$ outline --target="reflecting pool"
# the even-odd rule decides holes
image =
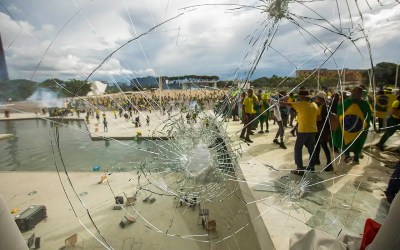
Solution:
[[[0,140],[0,171],[56,171],[56,165],[61,168],[60,157],[56,151],[54,156],[52,145],[56,149],[55,134],[55,126],[59,126],[61,155],[64,161],[68,171],[93,171],[93,167],[100,166],[99,171],[130,171],[133,167],[146,160],[150,160],[155,157],[154,150],[155,146],[165,142],[157,141],[140,141],[128,140],[120,141],[114,140],[92,141],[84,122],[76,120],[72,121],[65,120],[62,125],[57,125],[51,121],[40,119],[34,119],[30,120],[20,120],[0,121],[0,134],[15,134],[11,138]]]

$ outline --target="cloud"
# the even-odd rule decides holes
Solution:
[[[114,51],[123,44],[164,21],[181,13],[183,15],[164,24],[153,31],[128,44],[113,54],[92,76],[92,80],[109,79],[109,75],[130,79],[136,76],[200,74],[219,75],[225,78],[232,78],[235,68],[240,67],[238,78],[244,77],[260,48],[249,44],[252,38],[265,38],[266,13],[255,9],[232,10],[232,6],[202,6],[189,9],[180,9],[187,6],[207,3],[203,0],[177,1],[122,1],[117,3],[103,0],[81,2],[62,0],[56,2],[43,0],[26,2],[21,0],[16,0],[11,3],[5,3],[7,10],[0,10],[0,27],[10,78],[30,78],[40,61],[40,65],[33,79],[39,81],[52,77],[67,79],[71,78],[84,79]],[[285,19],[281,22],[272,43],[273,48],[280,52],[269,49],[259,63],[256,75],[288,74],[298,67],[318,67],[326,60],[327,56],[321,46],[307,32],[316,37],[321,43],[334,49],[344,39],[345,41],[333,58],[326,62],[325,67],[347,66],[357,68],[369,67],[368,52],[364,38],[355,43],[362,53],[362,57],[354,45],[344,36],[336,34],[321,27],[332,29],[341,28],[346,35],[349,30],[357,31],[354,36],[362,37],[361,32],[353,26],[361,22],[354,1],[349,1],[350,13],[344,1],[339,1],[341,22],[338,17],[336,1],[318,1],[310,3],[289,3],[289,12],[302,16],[309,17],[308,22],[298,20],[301,24],[301,29]],[[392,5],[394,1],[385,0],[382,7],[375,1],[370,3],[372,11],[364,2],[360,2],[360,8],[364,15],[364,22],[373,50],[373,56],[375,60],[397,61],[398,47],[395,42],[399,34],[399,5]],[[260,5],[261,1],[235,1],[221,0],[221,3],[235,3]],[[318,20],[323,16],[327,21]]]

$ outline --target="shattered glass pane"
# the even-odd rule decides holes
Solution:
[[[288,249],[291,235],[317,229],[339,239],[345,235],[359,236],[363,231],[365,219],[372,218],[383,223],[389,206],[380,199],[391,174],[382,165],[396,165],[398,154],[376,154],[371,145],[378,135],[367,129],[369,145],[365,147],[361,166],[345,165],[343,152],[334,154],[327,166],[318,166],[316,171],[304,171],[300,177],[290,172],[296,168],[293,157],[294,140],[286,130],[287,151],[280,150],[272,142],[277,126],[270,124],[270,134],[255,134],[253,145],[239,137],[243,124],[230,120],[235,106],[241,104],[241,94],[253,84],[252,80],[268,74],[278,81],[265,84],[264,88],[271,96],[283,89],[287,94],[277,99],[264,113],[272,111],[279,102],[302,87],[321,91],[320,71],[332,67],[338,80],[335,89],[343,94],[346,85],[345,72],[349,68],[369,68],[367,87],[374,107],[379,83],[375,81],[374,65],[380,60],[397,60],[389,50],[396,45],[399,20],[399,2],[394,0],[376,1],[257,1],[162,1],[120,2],[71,0],[55,4],[49,1],[29,2],[24,1],[0,2],[0,26],[6,58],[13,75],[43,83],[25,102],[5,101],[0,107],[22,121],[0,121],[0,134],[8,137],[1,142],[0,171],[7,171],[0,178],[0,189],[13,212],[33,203],[46,203],[48,214],[46,223],[36,225],[35,234],[41,235],[43,248],[56,249],[78,237],[77,246],[88,249],[104,248],[109,249],[274,249]],[[197,80],[193,73],[219,75],[228,80],[221,85],[216,79]],[[25,89],[11,86],[1,89],[0,98]],[[309,69],[310,74],[297,81],[293,78],[297,70]],[[137,79],[147,77],[152,87],[145,86]],[[89,82],[92,96],[82,96],[82,91],[88,87]],[[168,80],[162,75],[187,75]],[[334,166],[335,172],[324,172],[329,165]],[[103,92],[105,87],[114,88],[114,93]],[[68,98],[56,96],[56,91],[62,91]],[[172,90],[175,83],[186,90]],[[69,85],[59,78],[70,79]],[[99,79],[109,82],[107,87]],[[32,232],[24,232],[25,239]]]

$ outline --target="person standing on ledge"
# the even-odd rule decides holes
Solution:
[[[315,141],[316,136],[318,131],[317,126],[318,107],[316,103],[311,102],[308,90],[300,90],[298,96],[297,101],[292,103],[287,103],[288,106],[291,106],[297,111],[298,130],[294,150],[294,157],[297,170],[291,172],[294,174],[303,175],[305,169],[315,171],[315,163],[316,155],[314,151]],[[304,168],[303,164],[302,153],[303,146],[307,146],[306,147],[310,156],[309,164],[307,168]]]
[[[244,98],[243,103],[243,118],[244,126],[241,133],[240,138],[245,140],[246,142],[250,143],[254,142],[249,137],[252,132],[251,133],[252,125],[252,120],[256,117],[254,116],[256,112],[254,108],[254,104],[259,102],[258,101],[257,97],[253,95],[253,90],[249,89],[246,97]]]

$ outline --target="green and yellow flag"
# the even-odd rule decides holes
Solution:
[[[338,129],[334,133],[334,144],[337,148],[341,148],[345,149],[351,145],[350,151],[355,152],[361,152],[362,149],[367,137],[367,133],[361,133],[368,129],[370,124],[372,114],[370,105],[367,101],[352,99],[354,98],[348,98],[342,103],[338,104],[337,114],[339,118],[339,125]]]

